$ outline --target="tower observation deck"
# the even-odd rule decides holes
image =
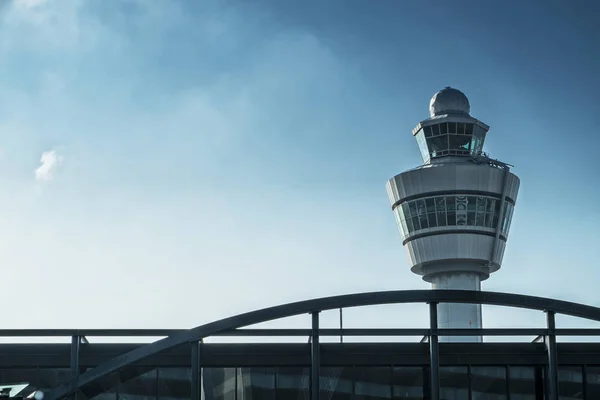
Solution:
[[[510,165],[489,158],[482,150],[489,126],[470,116],[470,102],[461,91],[447,87],[434,95],[430,103],[430,118],[420,122],[413,131],[423,159],[423,165],[395,176],[387,182],[388,195],[400,230],[402,240],[413,272],[420,275],[436,289],[481,290],[481,283],[501,267],[520,182],[518,177],[510,171]],[[447,303],[439,305],[439,328],[482,328],[481,304],[469,304]],[[480,336],[441,337],[441,341],[482,341]]]

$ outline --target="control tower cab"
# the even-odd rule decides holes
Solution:
[[[511,172],[509,165],[490,158],[482,151],[489,126],[470,116],[470,102],[462,92],[453,88],[447,87],[434,95],[430,103],[430,117],[417,125],[413,131],[423,159],[423,165],[395,176],[387,182],[388,195],[399,227],[403,244],[407,252],[412,271],[431,283],[433,289],[480,290],[481,281],[486,279],[501,266],[520,183],[519,178]],[[482,328],[481,305],[469,304],[439,304],[439,328]],[[441,341],[481,341],[481,336],[441,337]]]

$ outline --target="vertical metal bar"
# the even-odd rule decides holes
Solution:
[[[340,334],[340,343],[343,343],[343,310],[341,307],[339,310]]]
[[[555,319],[555,313],[552,311],[546,311],[547,319],[548,337],[547,346],[548,368],[548,389],[549,393],[548,400],[559,400],[558,364],[557,359],[557,350],[555,328],[556,330]]]
[[[583,391],[582,395],[583,394],[582,398],[586,400],[588,399],[587,392],[587,365],[584,364],[582,368],[582,377]]]
[[[310,382],[311,394],[311,400],[319,400],[320,382],[320,357],[319,334],[319,312],[312,312],[312,320],[311,343],[311,378]]]
[[[505,368],[506,390],[507,396],[506,400],[511,400],[511,393],[510,388],[511,390],[510,379],[510,365],[506,365]]]
[[[191,400],[200,400],[201,396],[200,377],[200,341],[195,341],[191,343]]]
[[[70,356],[70,374],[72,379],[71,382],[74,386],[76,377],[80,374],[79,367],[79,354],[80,350],[81,338],[79,335],[74,335],[71,337]],[[76,400],[77,398],[77,391],[69,398]]]
[[[439,376],[439,354],[438,331],[438,315],[437,302],[429,302],[430,314],[430,335],[429,339],[430,351],[430,400],[439,400],[439,390],[440,392],[439,383],[440,385]]]

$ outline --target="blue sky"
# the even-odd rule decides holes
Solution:
[[[385,191],[386,179],[422,162],[410,130],[428,115],[428,99],[447,84],[465,91],[471,102],[472,115],[492,126],[485,148],[494,157],[514,165],[522,183],[503,268],[484,283],[484,289],[548,296],[600,305],[597,289],[600,274],[595,267],[600,258],[598,197],[597,126],[600,59],[596,48],[600,35],[595,16],[600,10],[595,1],[507,1],[500,3],[469,1],[293,1],[17,0],[0,2],[0,258],[3,274],[2,303],[18,303],[18,307],[2,307],[11,327],[189,327],[245,310],[317,296],[374,290],[428,288],[427,284],[410,272]],[[386,313],[348,313],[349,323],[367,322],[406,326],[425,325],[424,308],[411,307]],[[516,311],[491,309],[483,316],[486,326],[543,323],[543,315],[532,318]]]

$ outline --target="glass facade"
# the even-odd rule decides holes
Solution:
[[[452,195],[450,196],[435,196],[405,202],[396,207],[394,211],[403,239],[415,233],[433,228],[448,227],[463,227],[471,229],[477,228],[494,233],[498,225],[501,203],[500,199],[484,196]],[[502,235],[508,236],[514,208],[512,204],[505,202],[503,220],[501,230]]]
[[[428,368],[423,366],[339,366],[341,367],[321,367],[320,400],[381,400],[385,399],[424,400],[428,398]],[[440,400],[543,400],[546,396],[546,388],[544,380],[544,366],[444,366],[440,367]],[[310,396],[309,389],[310,371],[308,367],[221,367],[202,369],[202,400],[308,400]],[[178,367],[170,368],[130,367],[77,393],[77,400],[160,400],[191,399],[191,369]],[[600,400],[600,366],[559,366],[560,400],[583,399]],[[2,369],[0,373],[0,383],[11,383],[29,382],[32,389],[46,390],[65,382],[69,376],[68,369]]]
[[[425,163],[436,157],[453,156],[465,156],[481,154],[486,134],[486,130],[474,123],[450,122],[443,122],[437,124],[425,126],[415,135],[420,150]]]

